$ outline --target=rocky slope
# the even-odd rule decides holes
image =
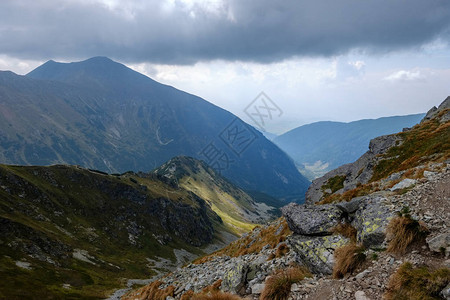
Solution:
[[[149,172],[175,156],[185,155],[204,160],[232,182],[246,190],[263,192],[279,199],[291,197],[301,200],[309,184],[308,180],[299,173],[291,159],[258,131],[232,114],[198,97],[162,84],[105,57],[95,57],[82,62],[68,63],[47,62],[25,76],[20,76],[10,72],[0,72],[0,163],[27,165],[49,165],[57,163],[79,165],[112,173],[116,172],[137,171]]]
[[[347,165],[316,181],[312,193],[318,190],[330,194],[314,198],[310,195],[309,202],[303,205],[291,204],[283,208],[283,218],[273,223],[258,228],[223,249],[175,271],[145,287],[126,295],[123,299],[196,299],[202,295],[218,293],[217,289],[248,299],[276,299],[444,299],[450,297],[450,174],[449,97],[440,107],[432,110],[421,124],[406,132],[391,136],[377,138],[371,142],[371,150],[353,165]],[[310,274],[294,280],[290,272],[290,268],[307,268]],[[345,176],[341,179],[330,182],[336,175]]]
[[[183,176],[179,185],[158,173],[140,173],[108,174],[75,166],[56,165],[49,167],[28,167],[0,165],[0,277],[4,279],[0,284],[0,298],[10,299],[77,298],[103,298],[119,287],[127,283],[126,278],[140,278],[149,279],[157,274],[164,273],[198,256],[220,248],[237,238],[242,229],[234,224],[226,224],[231,220],[239,221],[247,227],[253,227],[252,222],[266,220],[272,216],[264,213],[268,207],[261,208],[246,194],[199,161],[191,158],[178,158],[179,161],[189,162],[192,167],[198,167],[198,174],[192,174],[190,189],[184,189],[184,181],[189,179]],[[201,184],[205,184],[218,194],[199,195]],[[192,169],[185,164],[176,170],[190,177]],[[234,202],[233,210],[225,209],[229,203],[221,204],[225,200]],[[145,282],[138,280],[128,280],[128,286]],[[214,177],[214,180],[206,178],[204,172]],[[220,211],[225,218],[221,218],[214,210]]]

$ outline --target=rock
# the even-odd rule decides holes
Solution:
[[[430,180],[431,179],[437,174],[434,172],[426,171],[425,170],[423,174],[424,176],[425,177]]]
[[[264,283],[261,283],[253,285],[251,290],[252,292],[252,294],[261,294],[265,287],[265,284]]]
[[[357,240],[366,247],[380,247],[383,243],[385,239],[385,233],[387,225],[394,216],[394,213],[388,205],[384,204],[385,198],[381,195],[375,193],[364,197],[364,198],[361,202],[361,208],[355,213],[355,217],[351,224],[357,229]]]
[[[435,252],[442,252],[444,248],[445,250],[445,254],[448,255],[450,251],[450,232],[447,232],[440,234],[430,238],[427,238],[426,241],[430,249],[431,250]]]
[[[359,273],[354,277],[359,280],[360,280],[366,276],[366,275],[370,273],[370,272],[371,271],[365,270]]]
[[[408,188],[416,184],[417,180],[407,178],[405,179],[393,186],[393,187],[389,190],[394,191],[402,189]]]
[[[291,286],[291,292],[299,292],[301,290],[299,285],[295,283],[294,282]]]
[[[222,286],[221,284],[221,289],[226,292],[230,292],[235,294],[239,294],[241,290],[245,285],[246,281],[246,277],[248,270],[248,266],[243,260],[239,260],[228,270],[227,270],[223,277]]]
[[[356,291],[354,297],[355,295],[355,300],[370,300],[366,295],[364,291]]]
[[[321,274],[331,274],[333,268],[334,258],[333,254],[335,249],[340,247],[348,243],[348,239],[339,235],[326,236],[320,237],[311,237],[311,238],[294,235],[288,238],[288,242],[297,254],[302,263],[307,266],[312,273]]]
[[[441,292],[440,294],[447,300],[450,300],[450,284],[448,284]]]
[[[360,205],[364,198],[365,197],[356,197],[355,199],[354,197],[351,201],[347,202],[341,202],[336,204],[336,207],[340,209],[343,213],[344,212],[348,214],[351,214],[357,211]]]
[[[282,208],[282,212],[290,228],[294,233],[304,235],[321,235],[332,234],[331,230],[339,223],[342,213],[335,205],[314,205],[310,206],[306,205],[300,205],[292,203]]]

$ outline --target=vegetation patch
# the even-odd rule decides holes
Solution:
[[[412,263],[407,262],[402,264],[396,273],[391,277],[385,297],[388,300],[404,299],[415,300],[425,300],[442,299],[439,295],[442,290],[450,283],[450,268],[442,268],[433,271],[426,267],[413,267]]]
[[[292,232],[289,228],[283,216],[279,221],[265,227],[258,226],[245,236],[231,243],[226,247],[211,254],[200,258],[194,261],[195,264],[200,264],[208,261],[215,257],[222,256],[226,256],[235,257],[252,253],[258,253],[268,244],[273,250],[279,244],[285,241],[286,237],[292,234]]]
[[[288,299],[290,292],[292,284],[299,282],[305,278],[311,276],[309,272],[305,269],[300,267],[291,267],[285,270],[280,270],[273,275],[269,277],[266,281],[265,287],[260,297],[260,300],[283,300]]]
[[[392,253],[403,254],[409,246],[415,242],[422,240],[426,236],[427,232],[426,228],[417,221],[412,218],[409,213],[409,209],[406,207],[399,212],[397,217],[393,218],[388,225],[386,231],[388,240],[390,240],[387,251]]]
[[[316,203],[317,205],[335,203],[346,201],[348,202],[349,201],[356,197],[364,196],[374,192],[378,190],[378,185],[375,183],[370,183],[368,184],[358,184],[357,187],[351,190],[345,192],[341,194],[330,194],[323,197],[322,200]]]
[[[412,130],[399,133],[403,141],[400,145],[392,147],[387,153],[381,156],[382,160],[374,167],[374,172],[371,181],[377,181],[399,171],[410,169],[424,163],[426,161],[442,161],[450,157],[450,121],[442,124],[436,119],[431,120],[415,126]],[[446,110],[440,113],[444,114],[449,111]]]
[[[160,286],[164,283],[160,281],[155,281],[150,284],[140,289],[136,292],[131,293],[122,297],[123,300],[132,299],[144,299],[161,300],[165,300],[167,296],[173,297],[175,288],[174,286],[169,286],[163,289],[160,289]]]
[[[326,183],[321,188],[324,193],[327,189],[330,189],[332,194],[344,187],[344,182],[346,178],[346,176],[344,175],[336,175],[336,176],[329,178]]]
[[[341,235],[349,239],[354,243],[356,242],[357,235],[357,231],[355,227],[354,227],[349,223],[339,223],[339,224],[335,226],[332,230],[333,233]]]
[[[346,273],[351,273],[364,263],[366,256],[364,252],[365,248],[354,243],[351,243],[336,249],[334,253],[335,262],[333,270],[333,278],[340,279],[338,278],[343,278]]]

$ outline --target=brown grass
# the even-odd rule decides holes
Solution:
[[[339,223],[339,224],[335,226],[332,230],[333,233],[335,234],[339,234],[345,237],[350,239],[351,241],[355,243],[356,241],[357,236],[357,232],[356,228],[351,225],[350,223]]]
[[[386,251],[398,254],[403,254],[410,245],[417,241],[419,241],[425,237],[426,233],[426,228],[417,221],[411,218],[408,213],[407,215],[401,215],[392,219],[388,225],[386,230],[387,238],[390,241]]]
[[[335,261],[333,272],[333,278],[343,278],[344,274],[351,273],[357,269],[365,261],[366,257],[364,253],[365,248],[363,246],[359,246],[353,243],[351,243],[336,249],[334,253]]]
[[[269,245],[273,249],[280,243],[282,243],[292,232],[289,228],[285,219],[282,218],[278,225],[277,223],[271,225],[266,228],[262,228],[259,226],[255,227],[248,235],[231,243],[226,247],[207,256],[202,257],[194,261],[195,264],[200,264],[210,260],[215,257],[220,256],[226,256],[235,257],[252,253],[259,253],[265,245]],[[255,234],[256,230],[260,230],[259,234]],[[278,234],[274,233],[278,232]],[[252,236],[256,235],[256,237]]]
[[[414,268],[412,264],[407,262],[401,265],[397,272],[391,277],[385,296],[387,300],[405,299],[414,300],[423,300],[442,299],[438,294],[450,283],[450,269],[446,268],[443,268],[432,271],[425,267]]]
[[[319,205],[324,204],[336,203],[338,202],[349,201],[356,197],[367,195],[374,192],[378,190],[378,185],[375,183],[370,183],[368,184],[360,184],[355,188],[351,190],[349,190],[341,194],[331,194],[324,197],[319,202],[315,203]]]
[[[299,267],[291,267],[285,270],[281,270],[277,272],[266,280],[266,284],[264,289],[260,297],[260,300],[284,300],[288,298],[292,284],[298,282],[302,280],[306,277],[310,276],[310,273],[306,269]]]
[[[140,299],[141,300],[165,300],[167,296],[174,296],[174,292],[175,286],[169,286],[164,289],[158,289],[163,283],[160,281],[154,281],[148,285],[136,291],[122,297],[122,300]]]

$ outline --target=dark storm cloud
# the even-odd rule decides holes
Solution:
[[[158,1],[132,1],[112,9],[103,4],[94,1],[2,0],[0,4],[0,53],[28,59],[79,58],[102,55],[130,62],[148,62],[186,64],[215,59],[268,62],[280,60],[294,56],[328,56],[345,53],[354,49],[371,52],[383,52],[418,47],[437,38],[449,41],[450,11],[450,0],[370,0],[366,1],[348,0],[288,0],[284,1],[264,0],[233,0],[225,1],[212,10],[202,4],[187,5],[176,1],[171,5]]]

